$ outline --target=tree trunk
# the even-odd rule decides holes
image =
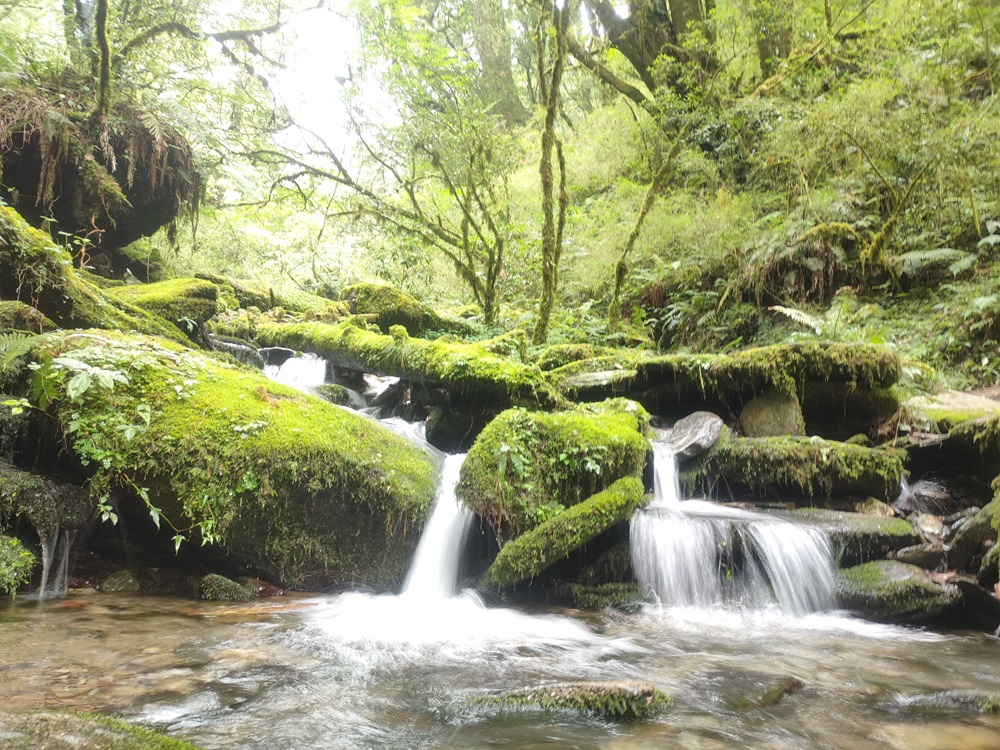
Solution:
[[[790,55],[793,47],[793,0],[753,0],[751,7],[751,16],[756,34],[756,44],[762,79],[770,78],[777,70],[779,63]]]
[[[478,86],[480,94],[485,102],[494,106],[493,111],[511,125],[522,125],[529,120],[529,111],[522,103],[513,80],[511,46],[501,4],[495,0],[473,0],[471,7],[474,24],[472,28],[474,45],[480,61],[481,75]]]

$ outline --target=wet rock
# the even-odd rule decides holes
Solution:
[[[0,737],[5,750],[122,750],[199,750],[195,746],[119,719],[81,712],[38,711],[27,713],[0,713]]]
[[[222,337],[214,335],[209,335],[210,349],[228,354],[241,363],[262,370],[266,364],[257,350],[246,343],[226,337]]]
[[[950,567],[960,570],[968,570],[974,557],[981,553],[985,544],[989,541],[996,542],[997,538],[997,532],[992,525],[995,509],[1000,503],[994,501],[968,518],[960,519],[955,525],[955,533],[949,548],[948,561]]]
[[[644,600],[643,592],[637,583],[608,583],[592,586],[574,583],[557,586],[551,592],[550,599],[566,602],[575,607],[588,610],[600,610],[609,608],[625,612],[636,612]]]
[[[771,437],[787,435],[800,436],[805,435],[805,426],[801,407],[797,397],[772,388],[767,392],[753,398],[744,406],[739,418],[740,427],[745,437]]]
[[[792,677],[786,677],[768,686],[761,692],[755,695],[742,696],[729,701],[731,707],[738,710],[745,710],[757,708],[768,708],[777,705],[787,697],[796,693],[805,688],[805,684],[799,679]]]
[[[111,574],[101,581],[96,588],[103,593],[136,593],[142,589],[142,584],[133,572],[126,569],[122,569]]]
[[[994,543],[983,556],[977,578],[979,585],[988,590],[993,590],[996,585],[1000,580],[1000,545]]]
[[[962,594],[962,606],[960,611],[957,615],[963,625],[988,632],[995,632],[1000,626],[1000,603],[994,594],[980,587],[975,578],[968,576],[956,576],[950,580],[958,587]]]
[[[632,719],[647,718],[670,704],[669,697],[649,683],[634,681],[607,681],[603,682],[563,682],[532,688],[513,690],[480,699],[475,702],[510,709],[538,708],[544,710],[566,709],[613,719]]]
[[[697,411],[677,421],[670,430],[666,431],[666,439],[679,457],[688,458],[693,458],[703,453],[711,448],[719,438],[724,424],[722,418],[712,412],[702,411]]]
[[[836,579],[838,600],[843,607],[870,619],[884,622],[910,624],[933,622],[953,613],[962,601],[962,592],[955,584],[937,583],[928,572],[918,567],[891,560],[883,560],[863,564],[839,571]]]
[[[939,542],[932,542],[906,547],[895,552],[892,556],[897,561],[930,570],[938,570],[946,567],[948,554],[946,547]]]
[[[241,602],[248,601],[256,596],[257,592],[253,586],[241,584],[217,574],[210,574],[203,577],[199,582],[199,590],[200,598],[207,601],[234,601]]]
[[[979,714],[1000,714],[1000,694],[971,690],[949,690],[932,693],[909,696],[897,696],[894,701],[895,706],[911,711],[923,713],[957,712]]]
[[[918,513],[910,517],[912,523],[922,538],[928,542],[941,542],[946,538],[948,531],[948,527],[944,524],[943,517],[927,513]]]
[[[326,383],[315,387],[314,392],[323,399],[331,403],[343,405],[348,405],[351,401],[350,391],[345,387],[341,385],[332,383]]]
[[[896,513],[892,506],[875,498],[869,498],[854,504],[854,512],[865,515],[887,517],[895,517]]]
[[[834,550],[834,558],[841,568],[884,558],[897,550],[917,544],[920,540],[913,527],[903,519],[893,517],[875,516],[813,508],[795,510],[790,517],[807,520],[818,525],[826,531]]]
[[[257,350],[264,362],[266,366],[272,366],[279,367],[297,354],[294,350],[284,347],[273,346],[261,348]]]
[[[937,481],[931,480],[921,480],[911,485],[904,483],[903,488],[892,504],[895,509],[904,514],[917,513],[942,514],[952,507],[953,501],[950,493],[945,485]]]
[[[258,579],[244,576],[236,578],[236,582],[244,586],[249,586],[254,589],[257,597],[266,598],[285,595],[283,589]]]

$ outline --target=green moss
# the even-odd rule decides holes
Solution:
[[[478,436],[463,465],[458,491],[466,505],[506,536],[517,536],[624,477],[640,475],[650,446],[644,434],[649,417],[636,403],[619,399],[601,404],[581,406],[569,411],[548,414],[515,409],[501,413]]]
[[[858,564],[884,558],[891,553],[920,542],[919,534],[906,520],[892,516],[845,512],[815,508],[805,508],[794,511],[794,516],[805,519],[822,527],[830,539],[837,564],[843,566]]]
[[[724,433],[711,449],[682,469],[681,480],[690,493],[697,489],[709,494],[717,488],[726,488],[735,498],[808,500],[814,502],[828,499],[835,495],[870,496],[885,500],[896,496],[904,473],[902,460],[896,453],[849,444],[812,438],[781,437],[773,438],[736,438]]]
[[[838,598],[843,607],[859,611],[869,617],[882,621],[904,623],[922,622],[932,620],[944,614],[960,601],[961,596],[957,587],[950,585],[936,585],[925,570],[889,559],[867,563],[839,571],[836,579]]]
[[[16,538],[0,535],[0,592],[13,596],[20,587],[27,584],[36,563],[35,555]]]
[[[616,582],[596,585],[588,585],[573,583],[555,587],[552,592],[552,597],[560,601],[567,601],[573,606],[581,609],[598,610],[609,608],[630,612],[637,610],[643,599],[643,592],[637,583]]]
[[[342,405],[350,403],[350,398],[348,390],[344,385],[326,383],[318,386],[315,389],[316,394],[322,398],[332,403]]]
[[[747,437],[794,436],[805,436],[805,425],[800,404],[797,397],[773,389],[754,398],[746,404],[740,414],[740,428]]]
[[[325,321],[335,321],[349,314],[346,304],[332,301],[323,297],[295,290],[285,291],[252,281],[232,279],[210,273],[197,273],[196,278],[203,279],[222,287],[234,296],[242,308],[254,307],[264,311],[280,308],[291,313],[308,314]]]
[[[383,333],[388,333],[391,327],[397,325],[403,326],[411,336],[421,336],[429,331],[444,332],[467,333],[472,329],[466,321],[456,318],[446,317],[423,305],[410,295],[390,285],[373,283],[360,283],[344,288],[340,295],[340,300],[348,305],[352,314],[370,316]]]
[[[55,414],[73,451],[98,471],[90,484],[97,495],[110,484],[126,488],[148,487],[151,502],[163,510],[165,519],[191,537],[194,523],[210,538],[217,535],[224,546],[275,566],[285,581],[320,573],[386,586],[402,578],[419,528],[434,495],[437,470],[424,451],[373,422],[244,370],[154,339],[94,332],[48,334],[40,352],[55,367],[61,360],[125,374],[129,382],[108,388],[96,382],[73,400],[67,388],[68,376],[56,382]]]
[[[617,523],[627,520],[643,502],[644,494],[642,483],[634,477],[627,477],[618,480],[606,489],[570,507],[522,534],[503,546],[482,580],[481,585],[507,587],[535,577],[542,571]]]
[[[37,333],[45,332],[56,329],[56,325],[43,314],[30,305],[17,301],[0,301],[0,331],[5,329],[12,330],[29,331]]]
[[[215,285],[207,281],[189,278],[179,278],[160,282],[119,287],[105,292],[109,297],[129,303],[160,316],[184,330],[205,322],[216,314],[218,293]]]
[[[41,711],[28,713],[0,713],[0,734],[7,750],[98,750],[199,750],[196,746],[163,735],[118,719],[94,714],[70,712]]]
[[[148,283],[164,281],[172,277],[173,273],[169,266],[165,261],[159,249],[147,237],[136,241],[125,247],[118,250],[118,254],[124,258],[131,273],[142,281]]]
[[[499,407],[513,403],[555,406],[562,400],[538,368],[495,355],[480,345],[431,341],[410,337],[401,340],[360,328],[348,321],[333,325],[319,323],[277,324],[260,321],[255,330],[257,342],[264,346],[279,346],[315,353],[346,369],[373,371],[417,382],[438,384],[448,388],[455,398],[469,398],[479,403],[494,403]],[[223,325],[223,333],[234,333]]]
[[[241,584],[217,574],[210,574],[203,577],[199,582],[198,589],[201,598],[207,601],[231,601],[244,602],[256,597],[256,590],[253,586]]]
[[[86,490],[78,486],[57,483],[47,478],[17,469],[0,459],[0,518],[23,516],[29,520],[41,536],[62,529],[80,529],[90,521],[95,507]]]
[[[110,298],[74,270],[68,253],[51,242],[47,235],[32,228],[11,208],[0,205],[0,297],[16,299],[31,305],[60,326],[67,328],[101,328],[110,330],[131,331],[161,336],[178,341],[187,340],[178,328],[157,316],[127,302]]]
[[[540,353],[535,362],[543,371],[548,371],[563,367],[569,364],[585,360],[592,360],[599,357],[614,357],[615,350],[605,347],[586,344],[560,344],[547,347]]]
[[[537,708],[545,711],[560,710],[569,710],[597,715],[607,719],[627,720],[648,718],[669,705],[669,697],[647,682],[581,682],[577,683],[559,683],[538,687],[510,691],[478,699],[476,703],[518,710],[528,708]]]

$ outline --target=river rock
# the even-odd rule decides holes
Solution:
[[[740,428],[746,437],[800,436],[805,435],[805,425],[800,404],[797,397],[772,388],[767,392],[753,398],[744,406],[739,418]]]
[[[37,711],[28,713],[0,713],[0,737],[5,750],[127,750],[199,750],[195,746],[119,719],[75,711]]]
[[[704,411],[697,411],[677,421],[665,434],[665,438],[677,455],[684,458],[693,458],[710,449],[718,439],[724,424],[722,418],[712,412]]]
[[[122,569],[111,574],[101,581],[96,588],[103,593],[135,593],[141,590],[142,586],[141,583],[132,571],[126,569]]]
[[[993,590],[998,582],[1000,582],[1000,566],[1000,544],[993,544],[983,556],[982,561],[977,578],[979,585],[988,590]]]
[[[290,348],[275,346],[270,347],[264,347],[257,350],[266,366],[272,366],[279,367],[284,364],[287,360],[295,356],[296,352]]]
[[[895,552],[892,557],[900,562],[917,566],[929,570],[937,570],[947,566],[948,551],[944,545],[939,542],[930,542],[903,548]]]
[[[601,682],[562,682],[531,688],[522,688],[483,698],[475,702],[516,709],[534,707],[544,710],[565,709],[597,715],[609,719],[637,719],[651,716],[670,703],[669,697],[650,683],[635,681],[605,681]]]
[[[895,707],[901,707],[909,711],[914,711],[922,713],[957,712],[979,714],[1000,714],[1000,693],[991,693],[983,691],[969,690],[948,690],[927,694],[921,694],[909,696],[899,696],[895,701]]]
[[[948,560],[950,567],[960,570],[967,570],[974,557],[981,552],[984,545],[987,541],[997,542],[997,531],[992,527],[995,510],[999,503],[994,501],[970,517],[962,519],[955,525],[956,531],[949,547]]]
[[[245,602],[257,596],[257,590],[252,586],[239,583],[217,574],[208,574],[199,581],[198,587],[200,598],[207,601],[228,601]]]
[[[883,622],[913,624],[933,622],[955,612],[962,601],[962,593],[958,586],[948,583],[937,583],[928,572],[918,567],[891,560],[883,560],[867,563],[839,571],[836,579],[838,599],[843,607],[870,619]]]

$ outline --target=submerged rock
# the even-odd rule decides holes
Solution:
[[[481,698],[475,702],[510,709],[538,708],[544,710],[554,710],[563,709],[596,715],[610,719],[642,719],[653,715],[670,704],[670,698],[649,683],[634,681],[608,681],[604,682],[566,682],[508,691],[500,694]]]
[[[925,713],[957,712],[962,713],[985,714],[1000,714],[1000,693],[991,693],[983,691],[969,690],[949,690],[926,694],[921,694],[909,696],[897,696],[894,702],[895,706],[914,712]]]
[[[855,611],[868,618],[885,622],[909,624],[925,623],[936,621],[953,612],[961,604],[962,594],[958,587],[952,584],[937,584],[928,572],[915,566],[889,560],[883,560],[864,564],[839,571],[837,578],[837,592],[839,601],[844,608]]]
[[[738,710],[769,708],[778,704],[786,698],[804,689],[806,685],[800,680],[793,677],[786,677],[766,687],[758,694],[741,696],[728,701],[731,707]]]
[[[54,711],[39,711],[28,713],[0,713],[0,732],[5,750],[122,750],[199,750],[196,746],[129,723],[119,719],[87,713]]]

